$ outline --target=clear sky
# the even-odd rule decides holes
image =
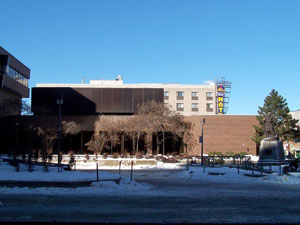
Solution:
[[[290,110],[300,109],[298,97],[300,74],[300,0],[137,0],[0,0],[1,15],[0,32],[0,45],[19,59],[31,69],[30,87],[34,87],[37,83],[79,83],[84,75],[86,83],[91,79],[115,79],[118,73],[122,75],[125,83],[168,83],[197,84],[223,76],[232,83],[232,88],[228,114],[256,115],[258,107],[263,105],[264,99],[274,88],[287,100]]]

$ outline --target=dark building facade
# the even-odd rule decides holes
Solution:
[[[157,88],[59,88],[61,87],[53,88],[49,88],[37,87],[32,89],[32,110],[35,115],[46,113],[55,114],[58,112],[57,100],[63,98],[63,103],[61,109],[62,115],[85,115],[106,114],[123,115],[121,114],[130,115],[135,113],[138,105],[150,101],[163,102],[163,89]]]
[[[0,45],[0,106],[1,104],[0,114],[1,116],[6,115],[17,115],[21,113],[21,102],[22,98],[28,98],[29,96],[28,80],[30,79],[30,69],[27,67],[16,58],[3,48]]]

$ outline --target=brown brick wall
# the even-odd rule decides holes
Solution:
[[[258,124],[255,116],[241,116],[219,115],[212,115],[210,116],[191,116],[185,117],[186,121],[190,121],[194,124],[194,128],[193,132],[198,144],[192,149],[188,153],[191,155],[197,155],[201,154],[201,144],[199,144],[198,140],[201,135],[201,119],[205,117],[204,134],[204,147],[203,145],[204,154],[208,154],[210,152],[220,152],[225,153],[231,151],[235,153],[246,152],[249,154],[256,155],[256,144],[251,140],[254,134],[255,130],[253,126]]]

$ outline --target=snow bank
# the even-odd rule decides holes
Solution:
[[[0,188],[2,194],[18,194],[41,195],[41,194],[48,195],[57,195],[62,194],[66,195],[70,194],[81,195],[92,195],[90,194],[98,195],[100,194],[105,195],[109,195],[122,194],[126,193],[135,195],[137,192],[141,194],[149,191],[152,187],[151,185],[147,185],[131,181],[129,177],[123,176],[121,178],[120,186],[113,181],[107,181],[93,182],[91,186],[87,187],[67,188],[43,187],[38,188],[18,187],[11,188],[5,187]],[[15,168],[5,163],[1,162],[0,165],[0,180],[19,181],[81,181],[88,181],[92,180],[96,181],[96,172],[76,171],[68,171],[58,172],[57,168],[49,168],[49,172],[43,172],[43,167],[35,166],[34,171],[32,172],[28,172],[25,167],[21,167],[19,172],[15,172]],[[107,172],[99,171],[99,179],[115,179],[119,178],[119,174],[115,173]]]
[[[161,161],[157,161],[152,159],[148,160],[145,159],[141,160],[124,159],[120,160],[121,159],[106,159],[101,162],[105,161],[107,163],[104,163],[106,164],[98,163],[99,169],[106,170],[118,170],[120,161],[121,161],[121,170],[130,170],[131,168],[131,162],[133,162],[133,169],[135,170],[156,169],[160,170],[167,169],[174,169],[179,170],[184,168],[185,166],[185,162],[173,163],[165,163]],[[81,161],[83,162],[77,162],[76,165],[76,170],[95,170],[96,168],[96,162],[91,161],[85,162]]]
[[[44,172],[42,166],[34,166],[34,172],[28,172],[26,166],[20,166],[20,171],[15,173],[15,168],[11,166],[7,163],[0,163],[0,180],[19,181],[87,181],[96,180],[96,172],[69,171],[58,172],[57,168],[49,168],[49,172]],[[118,179],[120,175],[112,173],[99,171],[99,179]]]
[[[204,173],[202,167],[189,167],[189,170],[182,173],[179,176],[183,178],[194,179],[205,181],[220,183],[250,183],[275,183],[296,184],[300,184],[300,173],[287,175],[283,174],[279,177],[279,169],[277,166],[272,167],[273,174],[267,174],[263,173],[263,174],[267,176],[259,177],[251,177],[243,175],[245,174],[252,174],[252,171],[246,170],[240,170],[238,175],[238,168],[220,167],[206,167]],[[223,175],[210,175],[209,172],[214,173],[226,173]],[[258,175],[262,174],[259,172],[255,171],[254,174]]]

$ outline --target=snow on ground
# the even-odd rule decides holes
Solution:
[[[140,164],[136,163],[136,160],[125,159],[119,160],[111,159],[107,159],[107,161],[117,161],[117,165],[105,166],[102,165],[98,167],[104,170],[118,170],[119,168],[119,164],[118,166],[119,161],[122,161],[121,166],[121,170],[130,170],[131,168],[131,162],[133,161],[133,166],[134,170],[155,169],[161,170],[166,169],[182,169],[182,168],[185,164],[185,162],[179,163],[163,163],[162,161],[158,161],[155,165],[151,164]],[[95,170],[96,168],[96,162],[82,162],[76,164],[76,170]],[[146,161],[145,159],[142,160]]]
[[[243,175],[245,174],[252,174],[251,170],[240,170],[238,175],[238,168],[220,167],[206,167],[204,173],[202,167],[189,167],[189,170],[182,173],[179,176],[183,178],[195,179],[205,181],[216,182],[220,183],[224,182],[229,183],[254,183],[258,182],[263,183],[273,183],[296,184],[300,184],[300,173],[291,173],[288,175],[283,174],[279,176],[279,166],[272,166],[273,173],[269,174],[263,173],[264,177],[251,177]],[[223,175],[210,175],[209,172],[216,173],[226,173]],[[254,175],[260,175],[260,172],[254,171]]]
[[[7,163],[0,163],[0,180],[19,181],[85,181],[96,180],[96,172],[72,171],[68,171],[58,172],[57,168],[49,168],[49,172],[44,172],[44,168],[41,166],[34,166],[34,172],[28,172],[26,166],[20,166],[20,171],[16,172],[14,167],[11,166]],[[99,171],[99,179],[118,179],[120,175],[106,172]]]
[[[171,170],[156,174],[153,176],[169,176],[184,181],[189,179],[215,183],[247,183],[251,184],[260,183],[274,183],[300,185],[300,174],[298,173],[278,176],[279,168],[274,166],[272,168],[273,173],[262,177],[248,177],[243,174],[252,174],[252,171],[246,170],[240,170],[239,173],[237,168],[221,167],[206,167],[204,172],[202,167],[198,167],[190,166],[186,171],[182,164],[174,163],[163,163],[160,167],[146,166],[143,167],[144,169],[155,170],[163,168],[167,168]],[[69,194],[82,195],[115,195],[122,194],[130,195],[145,194],[150,195],[163,194],[153,186],[135,182],[136,181],[130,181],[129,172],[121,174],[121,183],[119,185],[112,181],[95,182],[89,187],[66,188],[44,187],[37,188],[19,187],[10,188],[6,187],[0,187],[1,194],[23,194],[38,195],[42,194],[49,195]],[[4,162],[0,162],[0,180],[21,181],[83,181],[96,180],[96,171],[64,171],[61,173],[57,172],[57,168],[49,168],[49,172],[44,172],[42,167],[35,166],[33,172],[28,172],[25,166],[21,167],[19,172],[15,172],[15,168]],[[101,170],[106,168],[100,168],[99,175],[99,179],[118,179],[120,174]],[[224,173],[224,175],[209,175],[209,172]],[[253,173],[258,175],[261,173],[256,171]],[[177,169],[175,173],[170,169]],[[178,172],[179,167],[182,170]],[[149,175],[152,176],[151,171]]]
[[[134,181],[130,181],[130,177],[122,176],[120,185],[115,183],[114,181],[107,181],[93,182],[90,187],[65,188],[45,187],[36,188],[20,187],[16,187],[12,188],[6,187],[0,187],[1,194],[44,194],[48,195],[67,194],[113,194],[132,193],[148,191],[153,186],[138,183]],[[68,171],[58,172],[57,168],[49,168],[49,172],[44,172],[43,167],[39,166],[35,166],[33,172],[28,172],[25,167],[20,166],[20,172],[15,172],[15,168],[11,166],[5,162],[0,162],[0,180],[19,181],[47,181],[51,182],[58,181],[88,181],[92,180],[96,181],[96,172],[80,171]],[[116,179],[120,177],[119,174],[109,172],[99,171],[99,179]]]

